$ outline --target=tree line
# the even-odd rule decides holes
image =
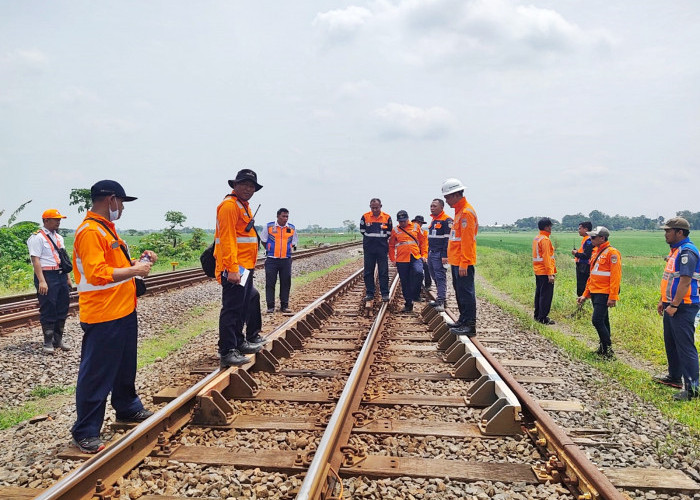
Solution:
[[[580,222],[586,221],[590,221],[593,226],[604,226],[611,230],[622,230],[626,229],[645,230],[651,230],[658,229],[665,221],[664,217],[650,218],[643,215],[632,217],[617,215],[611,216],[598,210],[593,210],[587,215],[580,213],[563,216],[561,221],[552,218],[553,226],[554,231],[576,230]],[[537,223],[543,216],[534,216],[516,220],[514,224],[510,226],[504,226],[504,229],[509,229],[530,230],[537,229]],[[676,212],[676,216],[681,216],[688,220],[692,229],[696,230],[700,229],[700,212],[693,212],[686,210]]]

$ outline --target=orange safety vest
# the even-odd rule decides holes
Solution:
[[[687,248],[697,255],[698,253],[697,247],[688,240],[688,242],[671,249],[667,259],[661,283],[661,301],[671,303],[674,297],[680,278],[680,272],[676,269],[680,251]],[[700,303],[700,259],[691,278],[690,285],[682,300],[682,304]]]
[[[416,259],[427,258],[427,239],[426,234],[417,223],[410,222],[403,228],[397,225],[392,231],[389,240],[389,257],[392,262],[411,262],[411,255]]]
[[[582,238],[580,246],[576,252],[577,253],[584,253],[584,245],[586,241],[591,239],[591,237],[587,235]],[[579,263],[580,259],[579,257],[575,257],[575,262]]]
[[[258,246],[257,234],[254,227],[246,232],[246,227],[252,219],[248,203],[239,200],[233,191],[217,207],[214,255],[216,259],[216,273],[217,281],[221,281],[221,271],[239,271],[239,266],[249,270],[254,268],[257,260]]]
[[[447,255],[449,264],[454,266],[458,266],[465,269],[469,266],[475,265],[477,260],[476,249],[476,238],[478,231],[478,220],[474,209],[467,201],[464,196],[455,206],[455,217],[451,224],[451,230],[449,239]]]
[[[535,275],[552,275],[556,274],[556,265],[554,255],[554,248],[549,237],[549,233],[545,231],[540,231],[539,235],[534,238],[532,246],[532,255],[533,267]]]
[[[284,226],[278,226],[274,221],[267,224],[267,232],[268,236],[266,246],[266,251],[268,256],[278,258],[286,258],[291,257],[292,249],[292,243],[295,232],[295,226],[288,223]]]
[[[619,251],[610,245],[610,241],[607,241],[597,247],[594,247],[591,257],[591,266],[590,275],[583,294],[584,297],[589,297],[593,293],[608,294],[610,300],[619,300],[619,294],[621,278],[621,255]]]
[[[117,234],[114,224],[96,213],[88,210],[85,221],[76,229],[73,250],[73,269],[76,286],[79,293],[79,311],[80,321],[84,323],[100,323],[122,318],[132,313],[136,307],[136,286],[133,278],[118,282],[113,281],[114,268],[129,268],[131,264],[120,247],[127,244]],[[97,222],[86,218],[99,219],[109,227],[113,234],[117,236],[116,240]]]

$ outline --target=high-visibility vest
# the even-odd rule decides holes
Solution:
[[[451,230],[452,219],[443,211],[436,216],[431,214],[432,220],[428,230],[428,241],[429,251],[439,251],[445,259],[447,256],[447,251]]]
[[[592,240],[590,236],[587,235],[582,238],[580,246],[576,252],[577,253],[584,253],[584,248],[585,244],[588,240]],[[575,262],[586,261],[586,259],[578,258],[580,257],[575,257]],[[590,260],[587,261],[590,262]]]
[[[80,321],[84,323],[100,323],[125,317],[136,309],[136,286],[133,278],[118,282],[113,281],[114,268],[126,268],[132,266],[121,248],[122,244],[126,249],[126,243],[118,236],[114,224],[96,213],[88,210],[85,221],[76,229],[73,250],[73,270],[76,286],[79,293],[79,311]],[[99,219],[110,228],[116,239],[111,235],[97,222],[88,218]]]
[[[359,230],[363,237],[363,248],[366,250],[382,250],[386,251],[388,248],[388,239],[391,233],[392,227],[391,217],[382,211],[379,216],[375,217],[371,211],[364,214],[361,218]]]
[[[220,281],[220,275],[224,270],[231,271],[239,271],[239,266],[247,269],[253,269],[257,260],[258,244],[257,234],[254,227],[246,231],[246,227],[252,219],[248,202],[239,200],[234,192],[226,197],[217,207],[214,255],[216,259],[216,272],[217,280]]]
[[[661,297],[663,302],[671,303],[676,292],[681,276],[679,270],[681,257],[681,252],[686,249],[698,256],[699,254],[698,248],[687,238],[674,248],[671,248],[664,271],[661,283]],[[700,303],[699,289],[698,285],[700,281],[700,259],[698,259],[688,290],[682,299],[682,303],[688,304],[693,303],[693,304]]]
[[[389,240],[389,258],[394,262],[411,262],[411,255],[416,259],[427,258],[427,239],[424,232],[418,224],[409,222],[404,228],[397,226],[392,231]]]
[[[476,264],[476,238],[478,231],[478,220],[474,209],[467,201],[464,197],[455,204],[455,216],[451,226],[447,255],[449,264],[463,268]]]
[[[532,250],[532,257],[533,267],[535,275],[552,275],[556,274],[556,265],[554,255],[554,248],[549,237],[549,233],[545,231],[540,231],[539,235],[533,239]]]
[[[295,226],[288,223],[284,226],[278,226],[275,221],[267,223],[267,232],[268,236],[266,246],[266,254],[271,257],[280,258],[284,258],[291,257],[292,251],[292,244],[295,232]]]
[[[619,251],[610,245],[609,241],[593,248],[590,264],[590,273],[583,296],[588,297],[593,293],[608,294],[610,300],[619,300],[619,294],[621,278],[621,255]]]

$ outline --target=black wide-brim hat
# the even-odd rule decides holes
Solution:
[[[255,172],[249,169],[241,169],[237,174],[236,178],[232,180],[227,180],[230,187],[234,188],[236,183],[244,181],[250,181],[254,183],[256,192],[264,187],[257,182],[257,176]]]

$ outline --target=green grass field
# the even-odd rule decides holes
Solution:
[[[660,281],[668,249],[661,231],[623,231],[612,233],[610,243],[621,251],[622,259],[621,299],[610,314],[613,348],[619,351],[625,351],[641,361],[640,365],[652,365],[659,374],[666,370],[666,359],[664,347],[662,320],[655,311],[660,295]],[[528,321],[532,314],[535,283],[531,260],[532,240],[537,233],[533,231],[528,233],[509,233],[485,232],[478,235],[478,252],[477,271],[499,290],[506,293],[525,307],[528,313],[523,319]],[[588,341],[588,347],[597,346],[598,336],[590,322],[591,309],[590,302],[586,303],[583,314],[576,316],[576,289],[574,260],[570,250],[581,242],[577,233],[552,233],[558,272],[556,280],[551,316],[558,324],[563,324]],[[648,375],[635,368],[616,363],[601,370],[616,378],[646,399],[653,402],[666,413],[700,431],[700,402],[680,403],[669,403],[671,392],[666,388],[650,383]],[[587,347],[581,344],[573,346],[568,339],[552,334],[550,338],[566,349],[572,356],[600,366],[599,362],[585,353]],[[548,328],[537,325],[539,331],[546,332]],[[700,338],[696,337],[696,344],[700,347]]]

